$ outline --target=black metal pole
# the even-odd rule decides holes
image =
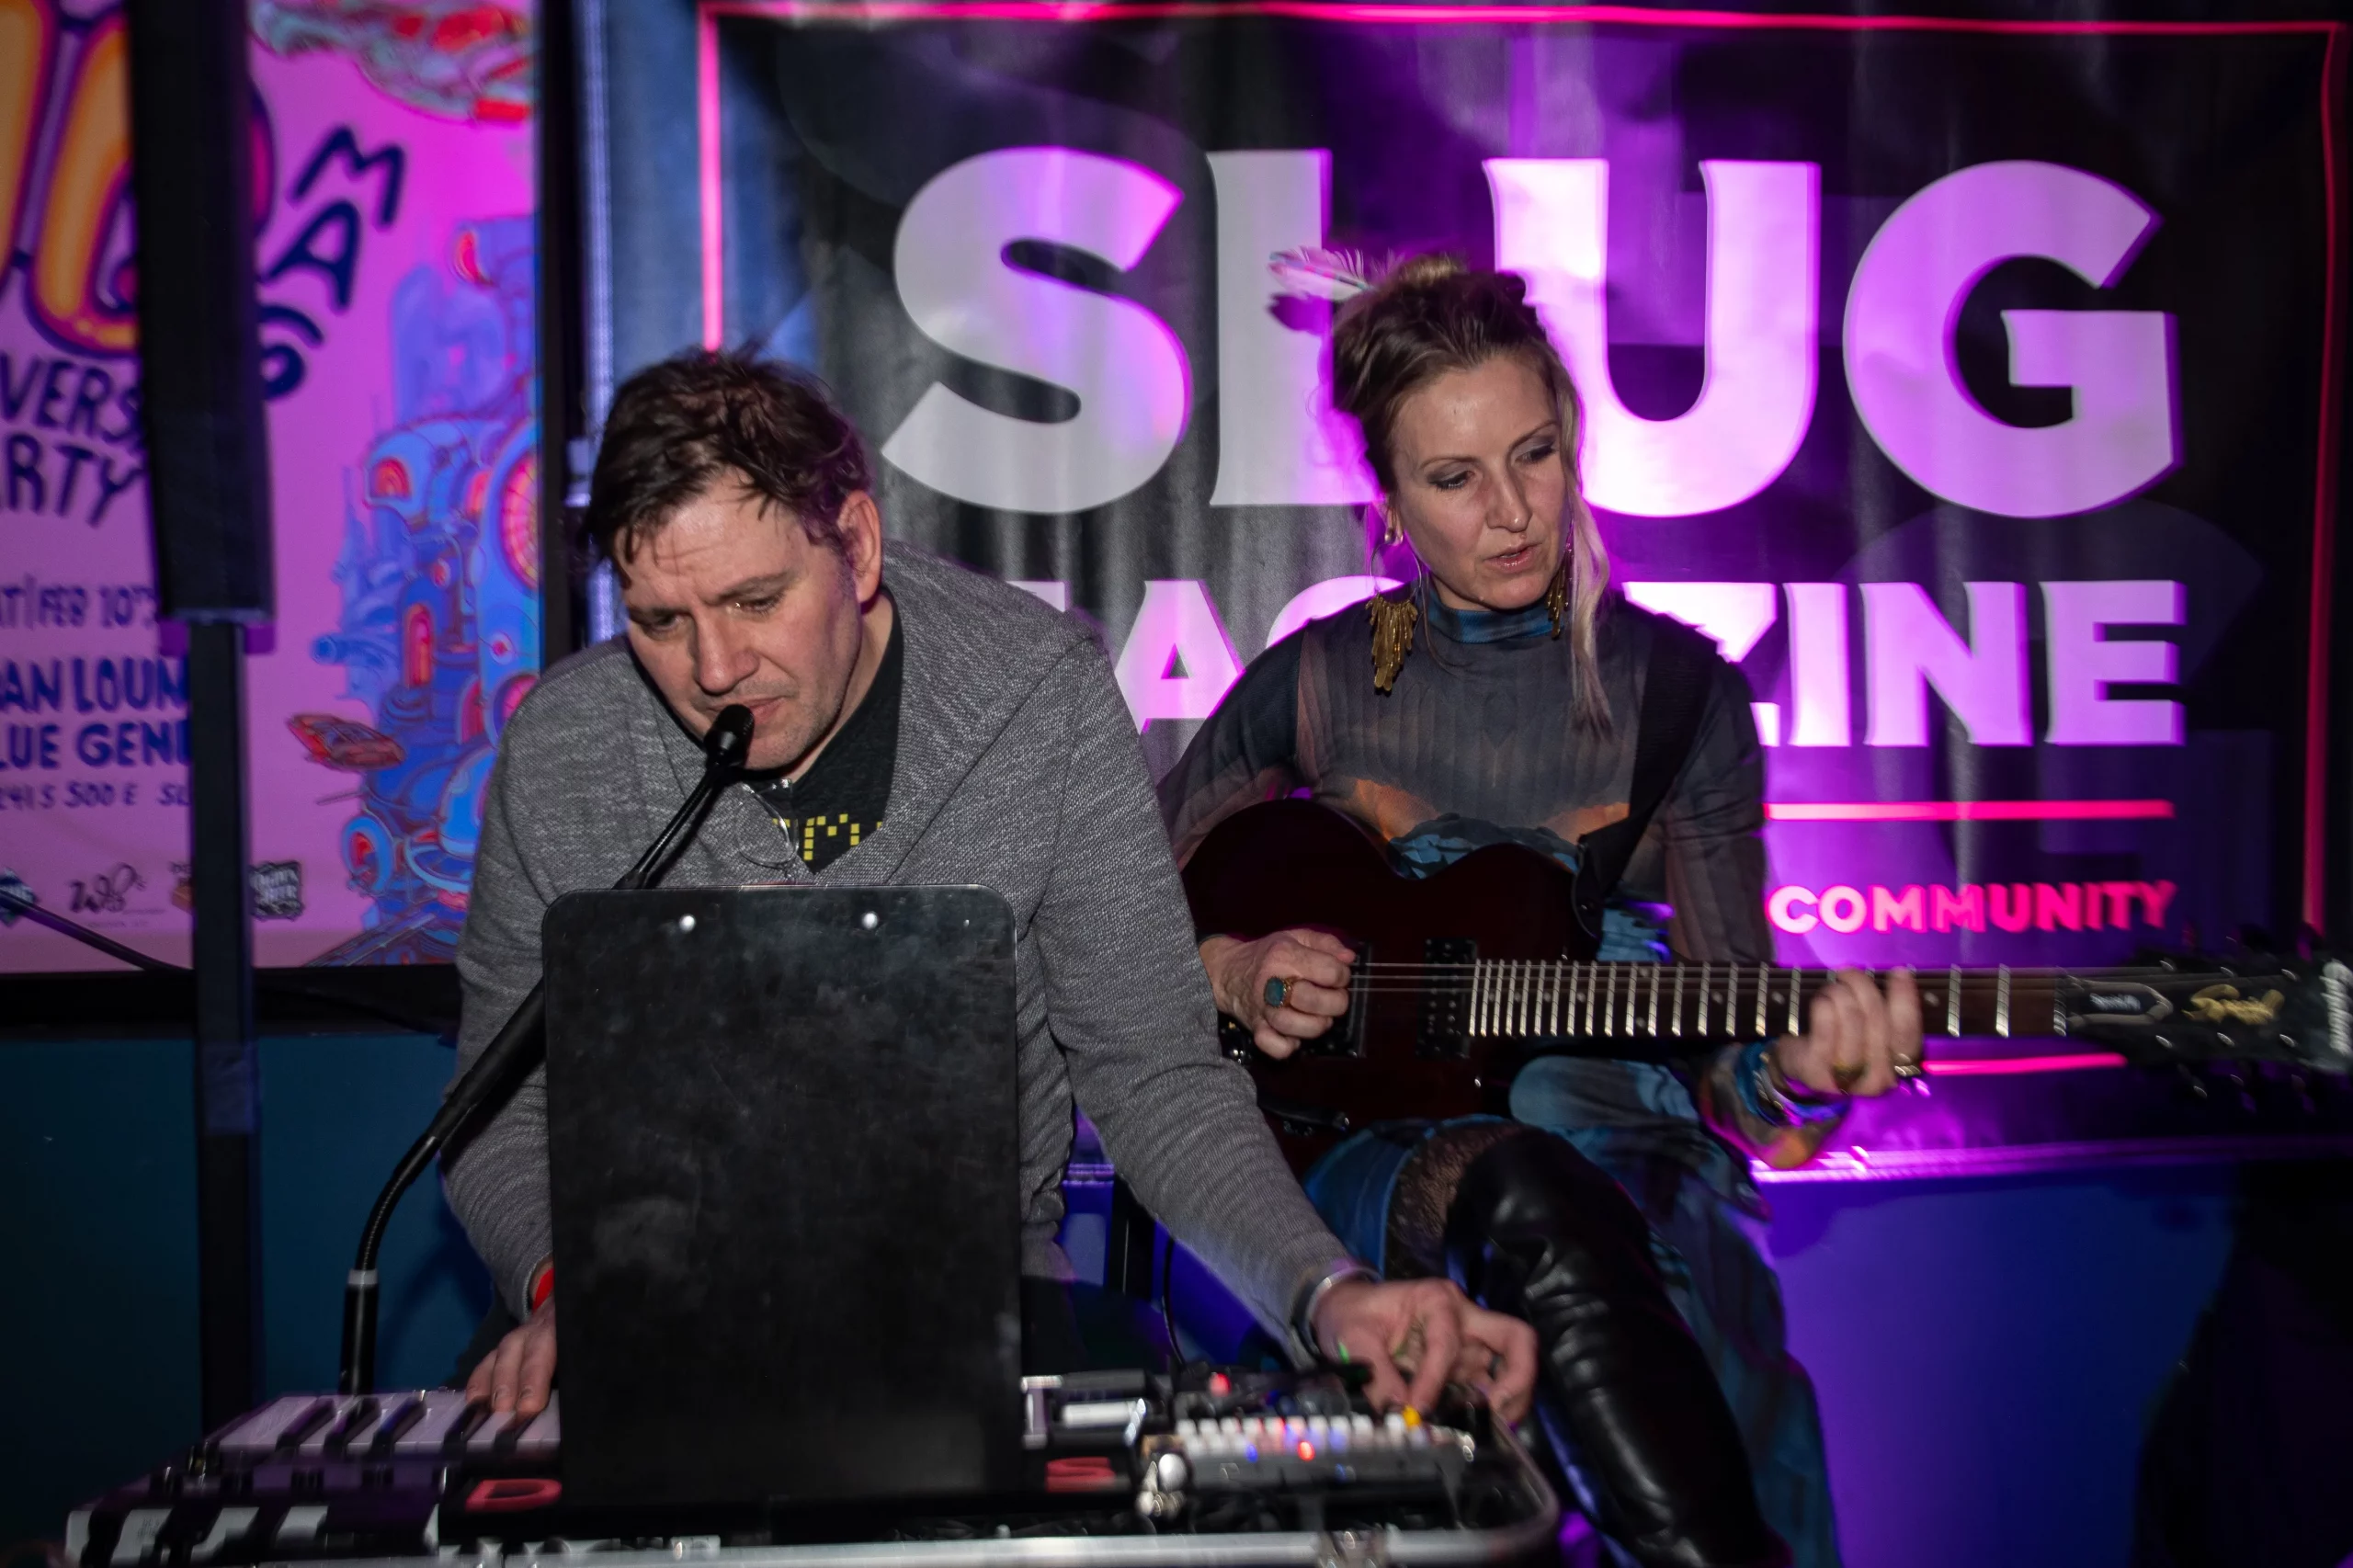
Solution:
[[[258,1392],[260,1315],[257,1168],[258,1089],[255,1038],[244,755],[244,631],[274,616],[269,470],[261,388],[255,275],[249,48],[245,0],[131,0],[127,8],[142,388],[160,616],[187,625],[196,1022],[194,1043],[202,1414],[210,1428],[250,1407]]]
[[[207,1430],[252,1407],[257,1396],[261,1338],[257,1140],[259,1088],[254,1024],[251,905],[244,769],[244,627],[210,621],[189,627],[188,688],[190,708],[191,873],[194,910],[195,1028],[201,1392]]]

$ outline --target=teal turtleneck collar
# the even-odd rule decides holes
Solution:
[[[1432,631],[1456,642],[1467,644],[1511,642],[1552,635],[1551,612],[1543,600],[1517,611],[1458,610],[1446,606],[1433,591],[1423,601],[1422,609]]]

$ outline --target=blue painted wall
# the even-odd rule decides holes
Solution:
[[[72,1505],[140,1473],[199,1435],[190,1046],[185,1040],[0,1043],[0,1541],[58,1534]],[[262,1049],[266,1391],[332,1388],[339,1347],[341,1284],[369,1203],[395,1160],[429,1117],[451,1069],[450,1051],[422,1036],[268,1039]],[[488,1301],[489,1287],[435,1187],[414,1189],[386,1235],[380,1376],[386,1384],[439,1382]]]
[[[2235,1172],[2220,1165],[2069,1176],[1908,1184],[1789,1184],[1774,1187],[1769,1244],[1783,1281],[1793,1350],[1813,1376],[1823,1408],[1842,1544],[1852,1568],[2123,1568],[2130,1540],[2133,1479],[2143,1426],[2220,1276],[2230,1244]]]
[[[1844,1541],[1851,1568],[2121,1568],[2129,1538],[2131,1481],[2143,1423],[2216,1278],[2228,1246],[2234,1173],[2221,1166],[1996,1181],[1778,1186],[1769,1244],[1783,1275],[1795,1349],[1813,1373],[1824,1406]],[[136,1474],[197,1434],[189,1065],[185,1040],[0,1044],[0,1541],[56,1533],[73,1503]],[[272,1392],[332,1385],[341,1281],[368,1199],[434,1105],[451,1065],[447,1049],[419,1037],[314,1037],[267,1040],[263,1052],[267,1379]],[[387,1237],[382,1368],[388,1384],[442,1378],[488,1299],[488,1286],[435,1188],[413,1192]],[[1203,1281],[1187,1256],[1176,1276],[1180,1313],[1192,1321]],[[1077,1222],[1100,1259],[1099,1214]]]

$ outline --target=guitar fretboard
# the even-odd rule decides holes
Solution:
[[[1421,971],[1424,993],[1451,993],[1461,1033],[1479,1040],[1608,1040],[1697,1046],[1799,1033],[1807,1028],[1807,1004],[1835,978],[1831,970],[1769,965],[1474,960],[1454,964],[1370,967],[1373,971],[1409,967]],[[2052,1036],[2067,1032],[2057,974],[2048,971],[1963,970],[1917,972],[1924,1030],[1930,1035]],[[1374,971],[1366,977],[1377,988],[1394,983]]]

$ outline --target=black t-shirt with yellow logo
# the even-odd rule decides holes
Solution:
[[[812,869],[821,869],[874,831],[883,819],[893,777],[902,693],[903,638],[895,614],[889,642],[868,694],[801,778],[788,781],[780,770],[747,774],[745,778]]]

